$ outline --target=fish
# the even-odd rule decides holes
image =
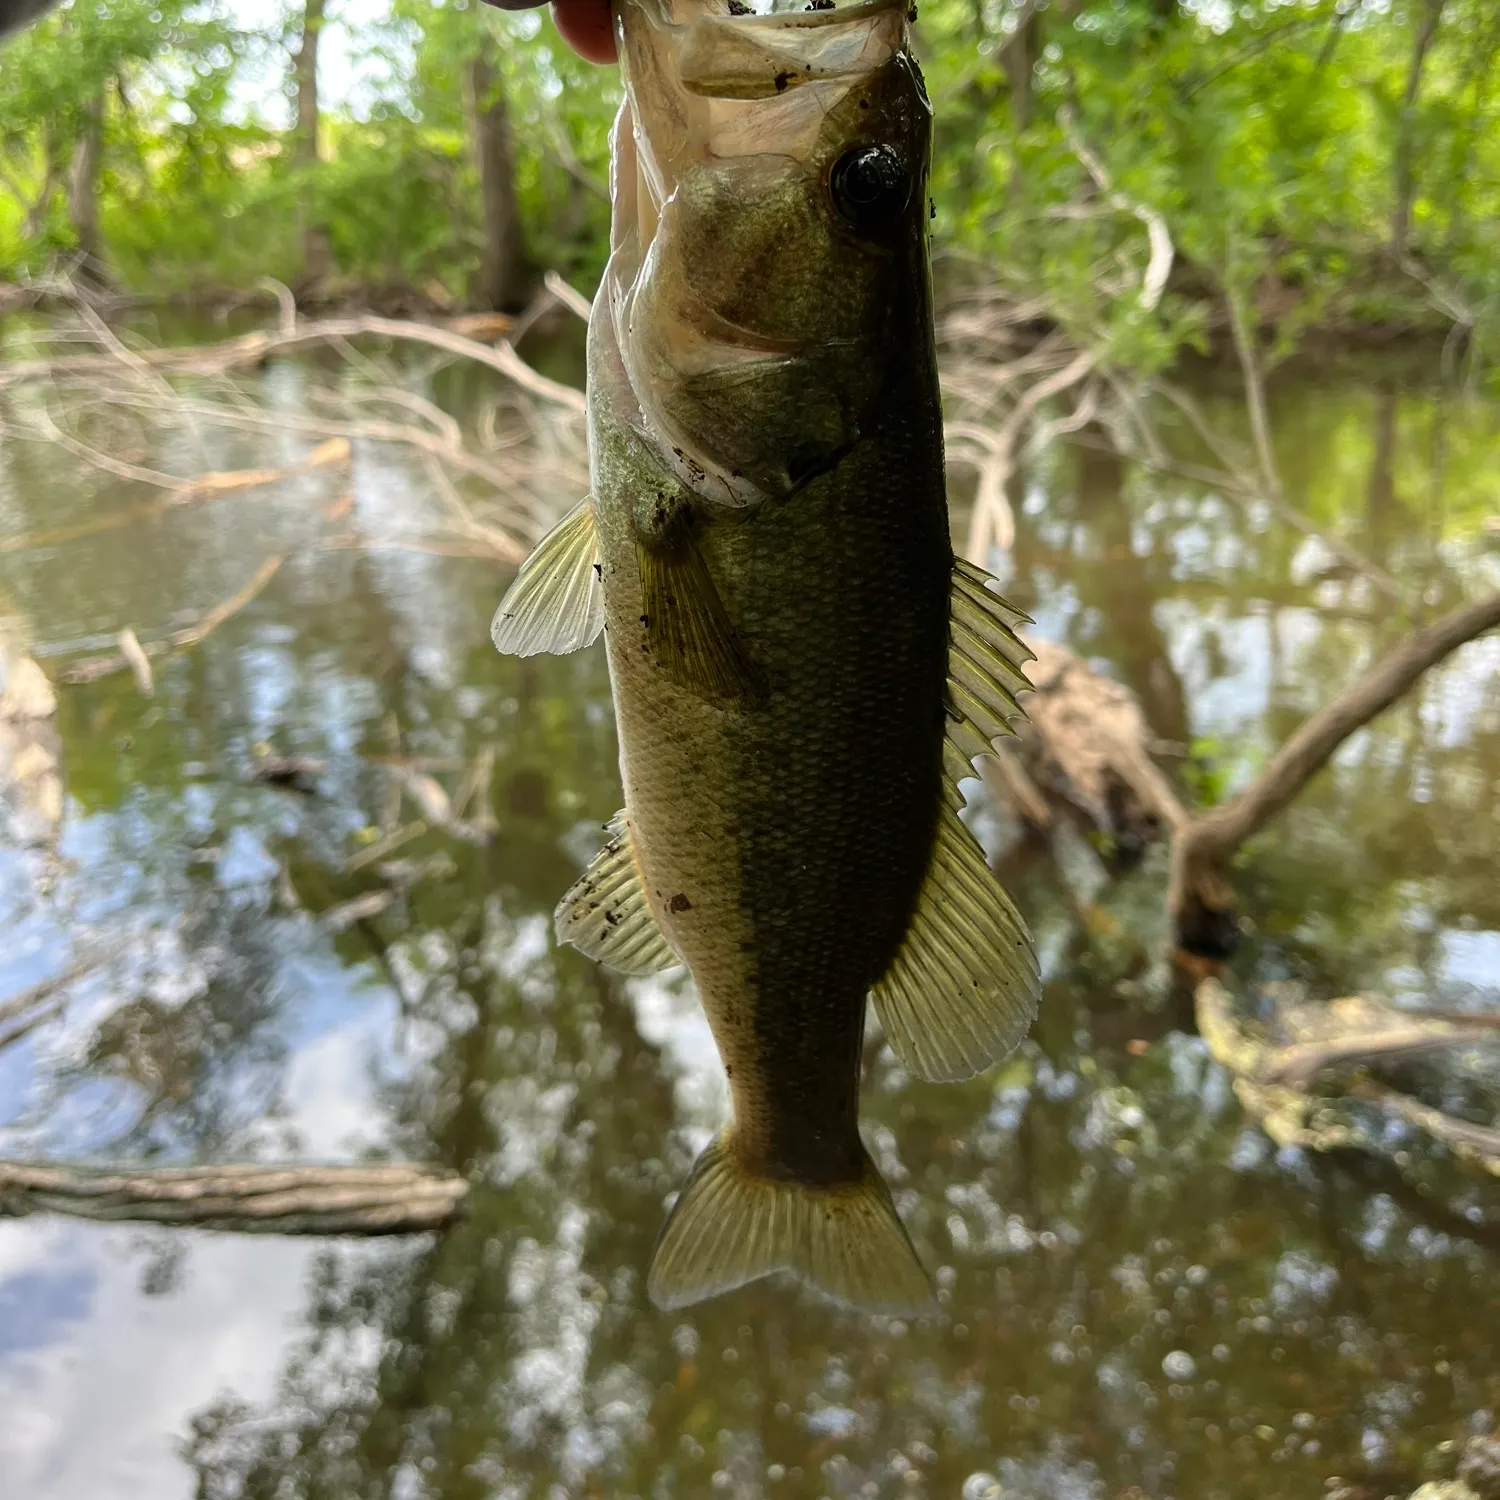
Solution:
[[[646,1280],[655,1304],[677,1309],[785,1271],[834,1301],[871,1314],[918,1314],[934,1307],[932,1285],[859,1130],[860,1067],[868,1002],[904,1067],[924,1081],[970,1078],[1014,1049],[1037,1013],[1040,974],[1031,934],[962,819],[959,784],[1019,716],[1029,651],[1016,632],[1029,620],[994,591],[990,575],[954,556],[946,498],[928,237],[932,111],[910,42],[905,0],[761,15],[678,0],[615,0],[625,93],[612,135],[610,258],[589,320],[587,374],[590,492],[535,548],[499,605],[491,637],[506,654],[568,653],[605,637],[626,799],[602,849],[556,909],[557,938],[627,975],[688,966],[728,1079],[732,1118],[701,1154],[663,1224]]]

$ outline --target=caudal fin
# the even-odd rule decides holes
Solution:
[[[736,1159],[726,1130],[702,1153],[662,1230],[648,1277],[648,1293],[658,1306],[669,1310],[695,1304],[785,1268],[840,1302],[867,1312],[914,1315],[936,1310],[931,1283],[896,1212],[888,1188],[867,1155],[861,1180],[824,1189],[748,1173]]]

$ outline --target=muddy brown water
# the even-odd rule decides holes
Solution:
[[[975,785],[974,819],[1038,937],[1048,988],[1032,1039],[994,1073],[960,1086],[920,1086],[873,1048],[863,1110],[867,1132],[942,1293],[941,1318],[872,1325],[772,1283],[672,1316],[647,1304],[642,1279],[666,1202],[725,1107],[717,1060],[690,990],[678,975],[625,984],[551,942],[550,913],[621,800],[603,652],[520,663],[492,652],[486,626],[507,578],[497,565],[391,548],[320,548],[320,511],[350,490],[350,527],[372,539],[430,499],[426,471],[406,451],[359,442],[351,468],[0,556],[5,612],[51,673],[128,625],[152,640],[232,595],[273,551],[291,556],[264,592],[196,649],[159,662],[151,700],[125,674],[59,690],[67,805],[59,855],[0,846],[0,1003],[108,938],[120,951],[68,991],[65,1011],[0,1053],[0,1156],[148,1160],[427,1158],[473,1177],[468,1218],[443,1238],[357,1243],[251,1239],[40,1218],[0,1221],[0,1488],[16,1500],[134,1497],[943,1497],[1315,1497],[1333,1475],[1390,1490],[1416,1482],[1436,1448],[1500,1419],[1500,1191],[1396,1133],[1382,1155],[1318,1157],[1276,1149],[1243,1115],[1225,1076],[1163,995],[1160,855],[1118,872],[1078,829],[1030,846]],[[1269,512],[1096,454],[1066,451],[1016,485],[1017,547],[995,565],[1042,635],[1063,641],[1138,691],[1160,736],[1192,750],[1183,775],[1200,798],[1220,796],[1402,628],[1391,603]],[[1474,642],[1345,748],[1236,874],[1254,929],[1233,966],[1242,986],[1294,981],[1318,998],[1367,989],[1413,1003],[1500,1006],[1500,638]],[[1433,613],[1500,579],[1500,410],[1361,365],[1281,390],[1275,420],[1287,490],[1316,522],[1366,550]],[[315,914],[380,884],[343,867],[392,813],[388,755],[421,756],[448,790],[483,750],[493,750],[493,841],[482,848],[430,832],[399,853],[452,861],[382,913],[331,935]],[[100,519],[151,494],[30,442],[0,452],[0,539]],[[326,761],[315,796],[244,780],[257,747]],[[211,436],[216,468],[288,462],[310,439]],[[265,372],[259,398],[297,411],[306,367],[284,362]],[[468,421],[487,387],[439,380],[435,393]],[[165,439],[149,461],[187,474],[203,457]],[[1461,1077],[1443,1085],[1480,1118],[1495,1098]]]

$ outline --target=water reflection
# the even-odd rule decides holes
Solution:
[[[0,1154],[123,1152],[160,1159],[408,1156],[444,1162],[475,1180],[468,1218],[446,1237],[372,1248],[247,1241],[24,1221],[0,1227],[0,1465],[26,1496],[656,1496],[1231,1496],[1317,1493],[1329,1474],[1413,1477],[1425,1451],[1500,1408],[1500,1255],[1493,1194],[1440,1160],[1387,1164],[1282,1154],[1245,1121],[1221,1071],[1155,1004],[1151,966],[1164,874],[1158,852],[1116,873],[1082,840],[1059,860],[1009,839],[1003,809],[979,807],[1046,956],[1047,998],[1031,1043],[993,1075],[961,1086],[926,1087],[872,1050],[865,1110],[870,1141],[941,1287],[942,1318],[871,1326],[767,1284],[672,1318],[648,1308],[642,1278],[665,1206],[724,1104],[707,1028],[678,978],[621,984],[550,941],[548,916],[620,801],[602,655],[518,663],[492,653],[486,622],[504,581],[483,565],[399,551],[315,550],[308,518],[333,498],[331,477],[5,558],[6,582],[45,661],[129,623],[154,632],[234,591],[269,548],[293,554],[264,595],[198,649],[163,664],[149,702],[123,675],[63,691],[59,723],[70,805],[55,879],[39,891],[30,852],[0,850],[0,996],[62,969],[95,938],[115,947],[69,990],[66,1015],[0,1054]],[[1129,683],[1208,791],[1233,789],[1281,737],[1402,628],[1383,599],[1264,512],[1083,450],[1027,477],[1009,584],[1043,628]],[[1500,658],[1480,641],[1354,742],[1248,859],[1239,877],[1256,929],[1241,976],[1479,1006],[1500,1002]],[[1354,382],[1292,392],[1278,415],[1286,484],[1309,513],[1443,605],[1500,571],[1482,541],[1500,435],[1495,411]],[[421,765],[448,788],[488,749],[496,838],[480,846],[430,832],[392,854],[426,877],[398,882],[349,860],[392,823],[392,759]],[[52,455],[15,445],[0,456],[0,515],[15,534],[92,516],[133,497],[56,471]],[[355,524],[374,525],[423,485],[398,454],[361,445],[352,470]],[[258,748],[326,761],[315,796],[246,780]],[[377,888],[397,892],[385,909],[330,933],[319,913]],[[217,466],[296,459],[224,439]]]

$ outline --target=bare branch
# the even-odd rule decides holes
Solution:
[[[1464,606],[1408,637],[1310,718],[1281,747],[1249,788],[1222,806],[1195,819],[1194,839],[1200,851],[1225,858],[1284,809],[1348,738],[1411,689],[1426,671],[1471,639],[1500,625],[1500,592]]]
[[[132,1221],[245,1233],[293,1235],[385,1235],[423,1232],[445,1228],[460,1214],[469,1187],[464,1179],[442,1168],[400,1164],[333,1166],[207,1166],[164,1169],[99,1168],[0,1161],[0,1217],[46,1212],[106,1222]]]
[[[1500,625],[1500,592],[1457,610],[1408,637],[1302,725],[1275,753],[1254,783],[1227,803],[1196,816],[1176,832],[1167,906],[1178,945],[1189,951],[1212,955],[1226,953],[1233,944],[1234,893],[1225,873],[1229,861],[1241,846],[1281,812],[1350,736],[1409,691],[1426,671],[1471,639]]]
[[[1065,104],[1057,114],[1071,148],[1111,206],[1138,219],[1146,227],[1150,251],[1148,264],[1141,281],[1139,305],[1143,311],[1154,311],[1159,304],[1170,276],[1175,253],[1172,239],[1165,218],[1153,209],[1118,190],[1103,163],[1082,137],[1074,110]]]
[[[548,293],[561,305],[569,310],[586,323],[589,321],[592,311],[592,303],[568,283],[556,271],[548,271],[544,277],[544,285]]]
[[[258,332],[199,348],[146,350],[134,355],[145,367],[195,374],[219,374],[315,343],[366,336],[373,336],[426,344],[496,370],[532,395],[582,416],[586,410],[583,392],[545,377],[525,363],[507,341],[491,346],[436,325],[370,316],[305,322],[276,334]],[[0,364],[0,388],[49,377],[89,374],[119,363],[112,353]]]

